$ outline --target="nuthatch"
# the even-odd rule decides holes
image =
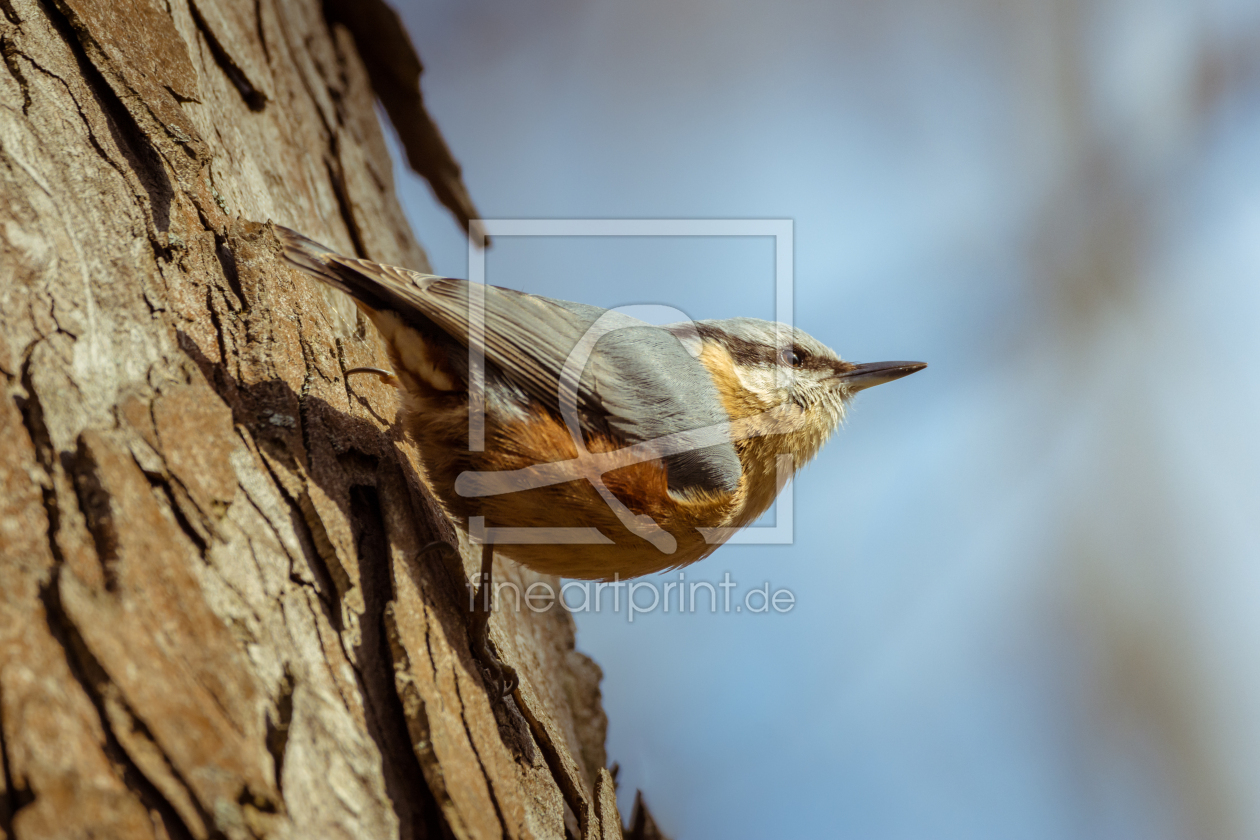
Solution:
[[[506,693],[516,678],[487,645],[488,591],[494,551],[542,573],[584,579],[628,578],[688,564],[707,556],[733,533],[765,512],[781,488],[780,454],[791,455],[788,474],[814,457],[844,417],[845,404],[857,391],[909,375],[927,366],[919,362],[848,363],[802,330],[748,318],[654,326],[604,309],[344,257],[286,228],[275,226],[289,263],[351,296],[383,337],[393,370],[355,369],[382,375],[401,388],[403,425],[417,443],[431,486],[450,515],[483,540],[480,609],[474,608],[474,648]]]

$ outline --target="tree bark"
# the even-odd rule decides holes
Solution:
[[[344,369],[385,363],[381,345],[350,304],[283,266],[267,219],[286,224],[347,253],[422,270],[428,267],[396,200],[387,152],[374,109],[378,95],[399,130],[410,161],[463,223],[475,214],[455,163],[419,99],[419,61],[383,3],[306,0],[0,0],[0,530],[0,837],[291,838],[462,838],[621,837],[612,779],[606,769],[598,666],[574,650],[573,624],[565,611],[496,613],[491,638],[523,679],[514,699],[488,698],[466,636],[468,589],[478,562],[432,498],[412,445],[395,422],[396,396],[369,376],[345,383]],[[462,563],[422,549],[436,539],[462,546]],[[523,587],[539,576],[509,567],[499,572]]]

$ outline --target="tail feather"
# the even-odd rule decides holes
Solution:
[[[284,250],[284,256],[291,265],[345,291],[350,292],[332,270],[324,258],[336,254],[332,250],[293,230],[280,225],[274,225],[277,236]]]
[[[412,328],[454,337],[448,325],[439,326],[433,322],[434,309],[441,301],[430,299],[426,293],[433,283],[461,285],[464,281],[450,280],[356,258],[346,257],[286,227],[274,225],[287,262],[299,270],[349,295],[376,324],[376,313],[395,312]]]

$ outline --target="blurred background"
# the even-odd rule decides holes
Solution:
[[[610,760],[619,762],[622,805],[641,787],[664,830],[678,840],[766,837],[1219,840],[1260,836],[1260,354],[1260,11],[1254,0],[643,0],[396,0],[426,65],[423,90],[485,218],[785,218],[795,220],[795,322],[851,360],[925,359],[928,371],[860,395],[845,427],[795,483],[793,546],[728,546],[688,571],[688,578],[792,589],[797,605],[789,614],[578,614],[578,645],[603,666]],[[499,239],[488,255],[487,282],[602,306],[664,302],[697,317],[774,316],[772,239]],[[421,182],[395,160],[407,211],[439,274],[467,277],[467,241]]]

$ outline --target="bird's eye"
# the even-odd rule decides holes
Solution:
[[[804,360],[802,355],[792,348],[785,348],[780,351],[779,360],[782,365],[794,368],[798,368],[802,365]]]

